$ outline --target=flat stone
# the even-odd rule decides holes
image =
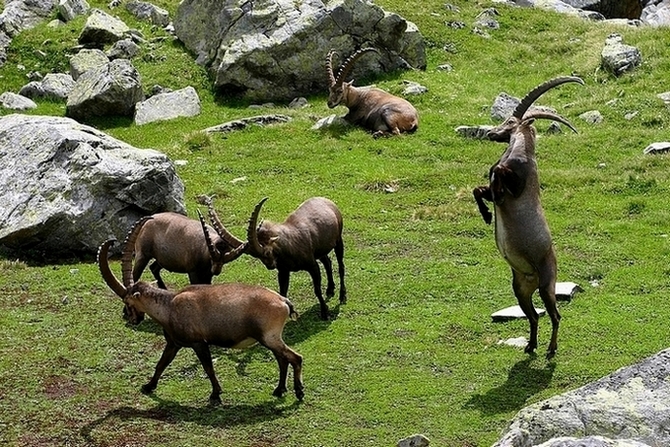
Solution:
[[[649,145],[644,149],[643,153],[646,154],[650,154],[665,153],[669,151],[670,151],[670,142],[657,142]]]
[[[556,299],[559,301],[570,301],[574,296],[577,292],[582,292],[583,290],[579,285],[573,282],[557,282],[555,288]]]
[[[525,319],[526,317],[519,305],[505,308],[495,312],[491,315],[493,322],[502,321],[508,321],[518,319]],[[539,316],[542,316],[547,312],[543,309],[535,307]]]

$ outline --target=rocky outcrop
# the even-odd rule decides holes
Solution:
[[[563,0],[564,3],[579,9],[595,11],[601,14],[606,18],[618,18],[637,19],[641,17],[642,7],[640,0]]]
[[[606,40],[605,45],[601,53],[601,65],[603,69],[617,76],[632,70],[641,64],[642,60],[640,51],[635,47],[623,43],[623,37],[619,34],[611,34]]]
[[[58,6],[58,12],[60,17],[66,22],[72,20],[78,16],[83,15],[89,12],[90,8],[89,4],[84,0],[60,0]]]
[[[66,108],[66,116],[85,122],[89,117],[102,116],[133,116],[136,103],[144,99],[140,76],[128,59],[117,59],[107,64],[84,72],[77,80],[68,97]]]
[[[623,368],[606,377],[571,392],[548,399],[521,410],[514,418],[507,433],[494,447],[635,447],[670,446],[670,348],[631,366]]]
[[[217,88],[226,94],[241,94],[252,100],[290,100],[296,97],[327,91],[327,79],[324,63],[326,55],[332,47],[345,56],[364,46],[373,46],[381,51],[381,56],[376,55],[360,59],[352,76],[357,77],[408,67],[425,68],[426,60],[423,39],[415,25],[396,14],[386,12],[371,2],[360,0],[334,0],[327,2],[316,0],[297,2],[290,0],[273,0],[265,2],[239,2],[235,0],[185,0],[180,3],[174,22],[175,32],[189,50],[196,55],[198,63],[206,67]]]
[[[168,12],[164,9],[147,2],[132,0],[127,1],[125,6],[127,10],[137,18],[141,20],[146,20],[157,26],[164,27],[168,25],[170,21]]]
[[[162,211],[173,211],[184,213],[183,185],[169,159],[158,151],[138,149],[94,129],[67,118],[13,114],[0,118],[0,203],[0,244],[15,249],[32,249],[60,254],[67,252],[95,253],[101,242],[111,237],[122,240],[131,224],[144,215]]]

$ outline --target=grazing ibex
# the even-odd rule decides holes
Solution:
[[[247,233],[248,239],[247,253],[261,260],[268,269],[277,269],[278,273],[279,293],[283,296],[287,296],[290,272],[307,271],[311,276],[315,293],[320,303],[320,315],[323,320],[328,320],[329,310],[321,292],[321,274],[317,259],[325,266],[327,277],[326,297],[334,296],[335,285],[329,253],[334,250],[338,264],[340,284],[339,303],[346,303],[346,292],[344,280],[345,270],[343,261],[344,249],[342,236],[343,226],[342,216],[338,208],[331,200],[317,196],[304,202],[280,224],[264,221],[256,228],[261,207],[267,198],[260,201],[256,206],[250,219]]]
[[[332,60],[335,50],[331,50],[327,56],[326,65],[330,84],[327,104],[329,108],[333,108],[340,104],[346,106],[349,110],[344,119],[351,124],[361,126],[372,131],[375,137],[392,134],[397,135],[403,132],[415,132],[418,128],[418,114],[415,108],[406,100],[374,87],[353,87],[353,80],[349,82],[343,82],[353,68],[355,62],[364,54],[371,51],[379,53],[375,48],[365,48],[357,51],[348,58],[341,66],[336,77],[333,71]]]
[[[146,217],[139,220],[129,232],[122,251],[122,284],[112,273],[107,259],[109,248],[115,240],[104,241],[98,252],[98,264],[103,278],[107,284],[123,301],[132,319],[136,312],[147,313],[163,328],[166,345],[151,380],[140,389],[145,395],[154,391],[163,372],[182,347],[191,347],[195,352],[211,382],[212,390],[209,400],[213,404],[220,403],[221,388],[215,376],[209,346],[214,345],[229,348],[245,349],[258,342],[272,351],[279,365],[279,382],[273,394],[281,397],[286,391],[286,380],[289,363],[293,369],[295,394],[299,400],[304,396],[302,378],[302,357],[287,346],[281,338],[286,321],[297,316],[290,301],[275,292],[260,286],[232,283],[212,285],[191,285],[177,292],[156,288],[145,282],[134,282],[132,274],[132,262],[133,248],[141,228],[152,217]]]
[[[559,77],[546,82],[529,92],[506,121],[488,132],[488,138],[494,141],[510,143],[505,152],[489,171],[490,185],[474,188],[473,194],[484,221],[489,225],[493,218],[484,200],[494,203],[495,219],[495,238],[498,249],[510,266],[513,274],[513,289],[519,304],[530,323],[530,339],[525,349],[525,353],[533,353],[537,346],[538,315],[532,303],[532,295],[537,288],[552,322],[552,334],[546,358],[553,358],[557,349],[557,336],[561,317],[556,305],[555,290],[557,263],[549,228],[540,201],[540,187],[535,152],[536,133],[532,124],[536,118],[550,119],[560,122],[576,132],[575,128],[565,119],[554,113],[542,111],[528,111],[531,105],[544,93],[554,87],[569,82],[584,84],[579,77]]]

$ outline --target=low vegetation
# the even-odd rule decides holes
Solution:
[[[376,139],[360,128],[320,132],[310,130],[316,119],[329,115],[325,82],[323,95],[308,98],[311,107],[295,110],[279,105],[265,111],[292,115],[290,123],[206,137],[197,132],[226,121],[260,114],[243,101],[213,96],[207,76],[180,44],[148,25],[134,21],[120,8],[114,11],[151,40],[134,62],[147,89],[156,84],[175,89],[193,85],[200,95],[204,112],[197,117],[136,126],[128,119],[99,119],[95,126],[137,147],[158,149],[179,162],[177,170],[185,185],[188,216],[196,218],[197,196],[216,196],[215,207],[231,233],[244,236],[252,207],[267,195],[262,216],[279,222],[309,196],[326,196],[338,204],[344,218],[347,304],[329,301],[332,319],[322,320],[307,272],[293,273],[289,295],[300,317],[286,324],[284,340],[303,357],[304,402],[289,393],[281,399],[271,395],[278,367],[271,353],[261,347],[246,351],[212,350],[214,367],[223,389],[220,406],[206,405],[211,386],[195,354],[184,349],[165,372],[157,390],[147,397],[139,389],[150,377],[165,345],[160,326],[148,318],[135,328],[121,320],[121,302],[105,284],[92,257],[48,262],[4,252],[0,261],[0,444],[15,446],[388,446],[413,433],[425,433],[436,447],[491,446],[520,408],[587,383],[668,347],[668,294],[670,155],[642,155],[647,144],[668,139],[670,112],[655,95],[668,90],[670,35],[667,30],[607,25],[542,11],[496,5],[501,27],[487,39],[472,32],[474,18],[492,2],[452,1],[461,11],[446,10],[443,0],[412,2],[377,0],[379,5],[416,23],[427,40],[428,68],[424,71],[395,73],[355,83],[370,83],[399,96],[405,79],[425,85],[429,92],[409,99],[420,113],[420,128],[415,134]],[[506,147],[499,143],[462,139],[453,130],[461,124],[490,124],[489,107],[501,90],[518,97],[549,78],[576,74],[586,81],[583,87],[554,89],[537,102],[555,107],[580,133],[544,134],[548,122],[538,122],[537,154],[543,205],[556,250],[559,281],[575,281],[585,289],[571,302],[560,302],[561,326],[558,351],[551,361],[498,343],[502,340],[527,335],[528,321],[492,323],[490,313],[516,303],[511,289],[509,268],[496,249],[491,227],[483,223],[470,191],[486,181],[488,170]],[[83,19],[57,29],[42,27],[19,35],[10,46],[8,63],[0,70],[1,88],[17,92],[31,71],[65,70]],[[643,65],[618,79],[598,69],[602,45],[612,31],[641,50]],[[214,283],[236,281],[276,288],[276,274],[248,255],[227,265]],[[33,114],[64,115],[62,103],[41,102]],[[597,108],[605,116],[602,125],[588,125],[578,115]],[[171,291],[189,284],[187,275],[163,275]],[[539,346],[547,346],[552,328],[544,316],[539,329]],[[177,1],[154,2],[175,12]],[[464,29],[447,25],[453,21],[465,22]],[[105,8],[107,2],[94,0],[90,5]],[[449,63],[453,71],[436,68]],[[119,273],[118,260],[110,264]]]

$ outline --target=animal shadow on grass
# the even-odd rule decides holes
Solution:
[[[216,406],[196,407],[186,406],[170,401],[163,400],[151,394],[151,398],[158,404],[153,408],[145,409],[123,406],[109,411],[103,416],[86,424],[80,429],[79,434],[90,445],[97,445],[95,437],[93,432],[99,427],[109,431],[105,426],[114,427],[114,430],[118,429],[119,421],[123,422],[141,419],[158,421],[170,424],[176,424],[186,422],[194,423],[205,426],[228,428],[237,425],[247,425],[271,420],[286,416],[294,411],[301,405],[301,401],[296,401],[290,405],[286,406],[282,399],[274,399],[256,405],[236,404]]]
[[[551,381],[555,367],[555,363],[550,361],[544,369],[531,368],[530,365],[535,356],[534,355],[516,363],[509,372],[507,381],[501,385],[490,390],[484,394],[474,395],[464,404],[464,408],[474,408],[486,415],[492,415],[520,409],[527,405],[527,400],[531,397],[547,387]]]

